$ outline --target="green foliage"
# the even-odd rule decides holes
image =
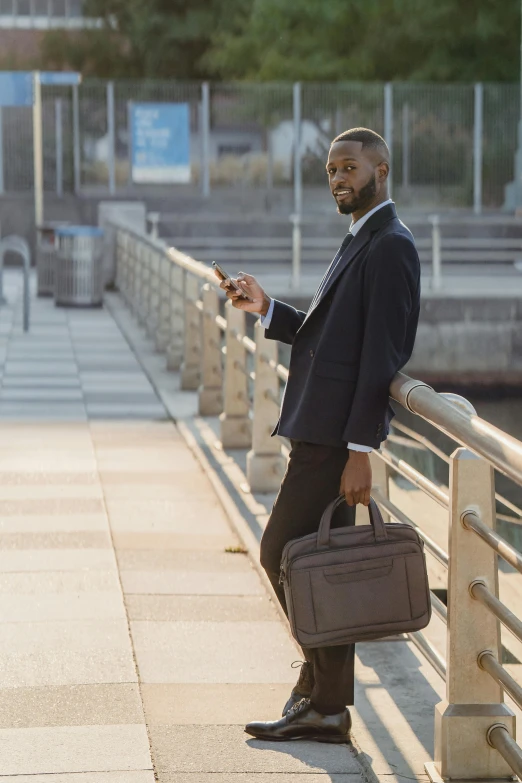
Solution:
[[[46,66],[75,68],[87,75],[114,77],[123,76],[181,80],[206,78],[266,81],[457,81],[462,82],[519,80],[520,0],[340,0],[167,0],[87,0],[87,13],[105,20],[104,30],[86,30],[73,36],[53,30],[44,37],[43,52]]]
[[[331,80],[393,80],[444,81],[513,80],[519,77],[520,0],[503,0],[502,4],[487,0],[313,0],[236,0],[236,9],[231,19],[228,13],[223,15],[217,28],[212,49],[206,54],[205,61],[219,77],[268,80],[291,79],[322,81]]]

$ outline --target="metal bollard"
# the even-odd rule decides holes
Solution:
[[[199,290],[200,284],[199,279],[192,275],[186,273],[185,278],[184,334],[184,348],[183,361],[181,365],[181,390],[197,390],[200,384],[201,370],[201,321],[200,312],[196,304],[199,297]]]
[[[463,524],[463,516],[466,510],[474,510],[488,527],[495,528],[494,470],[486,461],[464,448],[459,448],[451,455],[450,470],[450,522],[449,545],[447,666],[446,700],[436,706],[435,723],[435,762],[424,765],[431,781],[451,779],[511,780],[512,773],[505,761],[486,741],[486,735],[492,724],[503,724],[510,734],[514,735],[515,721],[514,713],[503,703],[503,690],[478,664],[479,654],[490,649],[496,658],[500,659],[500,629],[498,620],[470,594],[470,585],[479,576],[494,594],[498,596],[498,579],[496,554]]]
[[[217,289],[208,283],[203,286],[202,294],[203,306],[203,312],[202,317],[203,325],[201,377],[202,382],[199,391],[199,414],[203,416],[211,416],[220,414],[223,410],[223,376],[221,342],[221,331],[216,322],[216,317],[219,313],[219,301]]]
[[[257,321],[255,328],[256,353],[255,358],[255,376],[253,410],[252,450],[247,453],[247,477],[251,490],[257,492],[271,492],[278,489],[286,468],[286,461],[281,452],[281,444],[279,438],[272,438],[271,433],[277,416],[274,401],[279,399],[279,378],[269,365],[270,359],[277,362],[278,350],[276,342],[265,339],[263,326]]]
[[[230,301],[225,306],[227,324],[224,396],[224,409],[220,417],[221,427],[221,440],[224,448],[245,448],[251,446],[252,436],[252,424],[249,415],[248,378],[246,372],[246,349],[237,339],[236,335],[245,334],[245,312],[233,307]]]

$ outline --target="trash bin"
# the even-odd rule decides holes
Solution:
[[[54,292],[54,269],[57,256],[58,244],[56,234],[56,228],[68,226],[70,222],[62,221],[60,222],[48,222],[37,227],[36,268],[37,266],[37,293],[39,297],[48,296],[52,296]]]
[[[103,230],[90,226],[77,226],[71,225],[56,229],[56,234],[58,241],[58,249],[55,267],[54,296],[56,305],[79,305],[98,306],[102,304],[103,298],[103,265],[102,252]]]

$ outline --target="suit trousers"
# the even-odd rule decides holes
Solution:
[[[327,505],[339,495],[340,480],[349,455],[348,448],[321,445],[298,441],[291,441],[291,450],[288,465],[261,542],[261,563],[267,574],[283,608],[287,612],[284,590],[279,581],[282,550],[288,541],[316,532],[323,512]],[[343,711],[346,705],[353,705],[354,691],[354,664],[355,644],[303,649],[306,660],[312,665],[315,682],[311,696],[312,706],[323,714],[335,714]],[[343,504],[336,510],[332,522],[332,528],[355,524],[355,508]]]

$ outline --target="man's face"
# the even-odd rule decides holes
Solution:
[[[342,214],[349,214],[367,209],[371,206],[381,189],[386,179],[379,154],[376,150],[363,150],[362,142],[356,141],[342,141],[331,144],[326,170],[328,175],[330,188],[337,204],[338,212]]]

